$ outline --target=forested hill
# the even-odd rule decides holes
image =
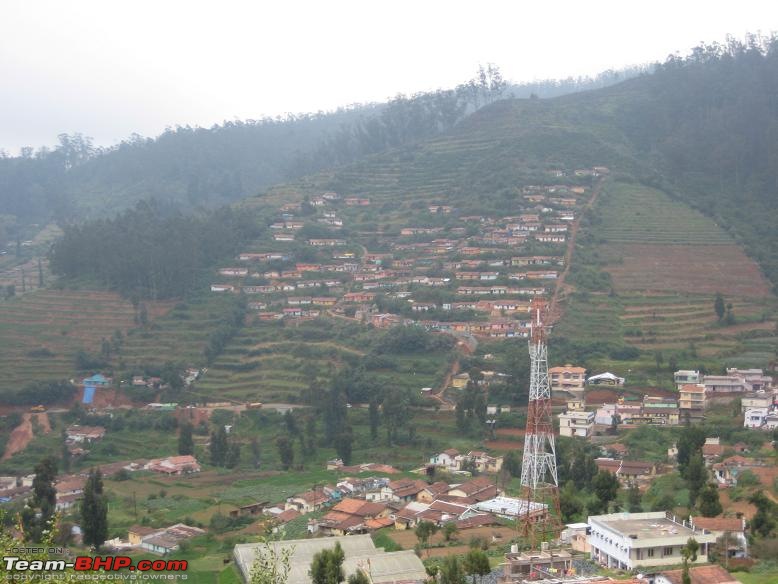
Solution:
[[[452,89],[395,98],[384,104],[359,105],[333,112],[274,119],[229,122],[209,128],[173,127],[155,139],[133,136],[111,149],[97,149],[82,135],[62,135],[57,148],[25,149],[20,157],[0,154],[0,214],[22,222],[69,221],[106,216],[134,206],[138,200],[154,198],[164,203],[177,202],[185,210],[201,206],[211,207],[254,195],[265,188],[324,168],[349,163],[365,156],[425,139],[447,130],[469,114],[505,95],[551,97],[610,85],[641,72],[639,67],[618,71],[608,71],[596,77],[508,85],[495,67],[482,68],[473,79]]]
[[[778,285],[778,155],[778,39],[753,37],[744,42],[734,41],[697,47],[685,58],[673,56],[651,72],[602,89],[571,94],[552,99],[503,99],[483,108],[457,125],[448,135],[458,146],[458,151],[438,149],[435,139],[381,155],[337,171],[324,173],[316,179],[293,185],[298,192],[319,187],[345,192],[371,183],[364,179],[372,174],[385,177],[389,167],[398,185],[409,183],[402,196],[422,196],[422,191],[415,192],[409,177],[415,174],[434,175],[447,185],[445,195],[470,211],[489,204],[488,194],[502,190],[511,193],[511,167],[518,163],[541,169],[567,164],[582,166],[605,163],[621,174],[662,190],[713,217],[747,248],[748,253],[758,261],[773,284]],[[279,190],[281,197],[291,189]]]
[[[751,38],[745,43],[735,41],[697,47],[688,58],[672,58],[648,75],[596,92],[560,98],[559,104],[576,104],[576,108],[592,110],[594,123],[607,119],[632,147],[633,155],[651,168],[652,174],[644,179],[680,198],[712,217],[745,245],[750,255],[759,262],[774,285],[778,285],[778,163],[778,38]]]

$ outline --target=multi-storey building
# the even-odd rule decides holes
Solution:
[[[567,365],[549,368],[549,372],[551,387],[552,391],[584,391],[586,368],[574,366],[570,364],[565,364]]]
[[[559,430],[560,436],[588,438],[592,433],[595,417],[595,412],[590,412],[579,410],[571,410],[559,415],[560,428]]]
[[[700,384],[681,384],[679,387],[679,405],[681,422],[686,423],[687,419],[691,423],[701,422],[704,417],[705,403],[705,386]]]
[[[630,513],[623,512],[588,517],[590,527],[589,542],[591,549],[592,559],[606,567],[624,570],[655,566],[666,566],[679,564],[683,562],[682,550],[690,538],[694,538],[699,545],[696,563],[707,563],[709,546],[716,543],[716,535],[704,529],[696,529],[685,522],[679,522],[672,516],[663,512]]]

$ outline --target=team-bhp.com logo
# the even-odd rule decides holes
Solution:
[[[69,570],[76,572],[115,572],[126,571],[149,572],[183,572],[187,570],[188,564],[186,560],[141,560],[134,562],[130,556],[111,556],[101,557],[77,556],[74,561],[58,560],[33,560],[23,559],[17,556],[6,556],[2,558],[5,570],[9,573],[18,572],[39,572],[44,573],[63,572]]]

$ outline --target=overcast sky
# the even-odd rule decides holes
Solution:
[[[175,124],[208,125],[225,120],[330,109],[356,102],[382,101],[393,95],[453,86],[472,77],[479,63],[497,63],[507,79],[515,82],[594,74],[607,69],[657,61],[676,51],[684,52],[701,41],[723,40],[727,34],[742,38],[746,32],[778,32],[778,4],[768,0],[710,1],[545,1],[513,0],[509,2],[405,0],[318,1],[138,0],[0,0],[0,147],[15,154],[20,146],[52,144],[60,132],[81,132],[108,146],[135,132],[151,137]]]

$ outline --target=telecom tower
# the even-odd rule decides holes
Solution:
[[[558,480],[551,408],[551,393],[548,372],[546,333],[543,320],[546,304],[544,300],[535,299],[531,305],[531,330],[529,349],[531,367],[528,411],[522,465],[521,484],[526,505],[520,522],[523,535],[529,538],[533,548],[541,541],[557,537],[561,526],[559,508]]]

